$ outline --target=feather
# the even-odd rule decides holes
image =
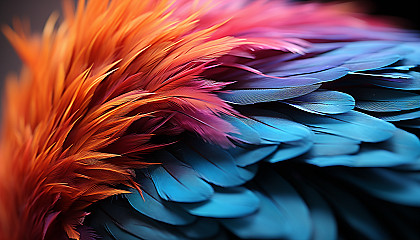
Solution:
[[[307,186],[299,186],[299,192],[303,197],[306,201],[310,212],[312,223],[313,228],[312,239],[317,240],[332,240],[337,239],[338,233],[338,228],[337,224],[335,220],[334,214],[330,206],[326,202],[324,198],[318,192],[312,188]]]
[[[374,77],[367,76],[360,79],[361,81],[371,83],[371,84],[383,87],[395,89],[408,90],[420,90],[420,83],[419,76],[420,78],[420,73],[416,71],[409,71],[405,73],[393,73],[395,74],[388,73],[381,77],[382,76],[376,77],[378,78]]]
[[[183,162],[188,165],[197,172],[198,175],[209,182],[219,186],[228,187],[237,186],[246,182],[246,178],[243,177],[232,156],[225,150],[215,145],[209,145],[197,140],[187,142],[188,147],[178,150],[173,154],[176,156]]]
[[[155,159],[162,164],[150,170],[150,175],[160,197],[165,200],[179,202],[194,202],[203,201],[209,199],[214,192],[212,187],[198,176],[196,172],[187,165],[185,165],[168,152],[162,152],[157,153]]]
[[[355,105],[355,101],[352,96],[344,93],[333,91],[326,91],[318,90],[313,92],[297,98],[291,99],[284,102],[299,109],[313,113],[338,114],[347,112],[353,109]]]
[[[125,196],[129,202],[132,207],[139,212],[151,218],[167,223],[175,225],[184,225],[192,223],[195,219],[195,217],[183,211],[181,211],[179,207],[172,204],[161,199],[155,189],[151,181],[144,178],[141,184],[143,190],[142,195],[138,192],[134,190],[129,194],[126,194]]]
[[[387,231],[380,227],[380,223],[375,219],[369,211],[362,203],[359,199],[347,193],[339,188],[335,186],[331,183],[324,183],[324,192],[328,192],[328,196],[334,208],[346,222],[356,233],[354,234],[359,233],[368,238],[373,239],[386,239],[390,237]]]
[[[362,88],[358,88],[357,91],[350,92],[357,100],[357,108],[368,111],[373,112],[393,112],[398,111],[409,110],[413,109],[420,108],[420,95],[413,93],[403,91],[388,89],[380,89]]]
[[[306,140],[291,142],[287,142],[280,144],[276,151],[264,160],[271,163],[275,163],[281,161],[292,159],[301,155],[308,151],[312,148],[313,142],[308,139],[304,139]]]
[[[269,75],[260,76],[255,74],[250,76],[247,75],[241,76],[241,79],[237,81],[231,80],[233,83],[229,85],[229,89],[262,89],[285,88],[305,86],[331,81],[347,75],[349,71],[347,68],[341,67],[336,67],[326,68],[323,65],[321,69],[300,69],[294,70],[295,72],[291,73],[286,70],[278,72],[272,72],[268,73]],[[298,74],[297,72],[302,72]]]
[[[243,121],[257,131],[260,135],[261,139],[269,143],[275,143],[296,141],[307,138],[311,136],[311,132],[304,126],[300,124],[294,122],[290,120],[284,115],[275,112],[269,111],[263,111],[259,110],[261,111],[255,111],[251,117],[243,120]],[[257,116],[258,112],[261,113]]]
[[[185,204],[181,205],[187,212],[193,215],[200,216],[222,218],[235,218],[245,216],[250,214],[258,209],[259,205],[259,199],[252,192],[245,188],[239,187],[231,188],[216,189],[214,195],[208,200],[204,202],[200,203],[193,203]]]
[[[313,158],[309,158],[306,162],[319,166],[330,166],[339,165],[355,167],[387,167],[398,166],[415,162],[420,157],[420,153],[418,150],[420,147],[420,140],[415,136],[402,130],[398,129],[392,137],[385,141],[373,145],[361,146],[360,151],[358,145],[350,145],[355,147],[354,151],[349,151],[345,149],[344,151],[336,151],[341,149],[339,148],[334,148],[334,150],[325,150],[327,153],[319,154],[318,152],[312,153]],[[348,143],[344,147],[349,148]]]
[[[314,144],[307,155],[314,158],[322,156],[329,156],[346,155],[356,153],[359,151],[361,142],[356,140],[351,139],[344,137],[331,134],[319,132],[315,132],[314,137]]]
[[[219,236],[220,236],[219,231],[220,233],[220,225],[215,221],[211,219],[206,219],[202,218],[200,219],[199,219],[191,225],[183,226],[178,227],[180,232],[185,235],[187,239],[198,239],[209,238],[214,239]]]
[[[222,221],[223,224],[241,238],[255,238],[257,237],[262,239],[273,238],[302,239],[308,239],[311,233],[311,223],[309,215],[309,211],[299,195],[286,181],[276,174],[269,171],[264,173],[264,176],[260,176],[258,184],[254,191],[260,200],[261,204],[260,210],[246,217],[239,219],[227,219]],[[276,183],[275,185],[265,183]]]
[[[293,114],[293,118],[302,123],[309,126],[313,129],[324,133],[328,133],[349,138],[356,140],[368,142],[376,142],[383,141],[391,137],[396,129],[394,125],[362,113],[353,110],[342,114],[335,115],[315,116],[304,113],[298,113]]]
[[[107,215],[112,216],[113,221],[109,221],[105,224],[107,229],[114,239],[172,239],[176,240],[183,239],[188,239],[184,237],[179,233],[176,233],[173,229],[167,228],[159,223],[149,219],[143,216],[134,214],[129,209],[124,206],[115,206],[108,204],[103,206],[103,210]]]
[[[396,122],[400,121],[416,119],[420,118],[420,109],[413,109],[415,110],[411,110],[394,112],[386,113],[388,112],[382,113],[379,112],[374,114],[377,118],[390,122]]]
[[[379,52],[372,53],[363,55],[359,55],[347,62],[342,66],[354,71],[364,71],[383,67],[388,66],[403,58],[400,56],[411,52],[411,50],[402,46],[397,45],[396,47],[385,49]]]
[[[269,89],[245,89],[231,90],[224,92],[218,94],[219,97],[229,103],[243,105],[282,100],[301,96],[314,91],[320,87],[319,83],[314,85],[311,85],[299,87],[289,87]]]
[[[405,46],[413,50],[411,53],[406,55],[404,59],[402,64],[405,65],[413,65],[415,66],[419,64],[420,60],[419,56],[420,50],[420,44],[417,42],[407,42],[409,43],[404,43],[404,47]]]
[[[322,54],[318,56],[313,58],[308,58],[300,59],[293,61],[289,61],[282,64],[270,70],[270,74],[275,76],[284,77],[297,75],[301,75],[313,73],[317,73],[338,67],[342,65],[347,61],[355,55],[335,54]],[[340,71],[342,68],[339,68]]]
[[[266,145],[252,146],[254,145],[246,146],[236,146],[233,148],[228,149],[229,153],[234,157],[235,162],[237,165],[242,167],[250,165],[258,162],[262,160],[277,150],[278,146],[273,144],[271,145]]]
[[[237,131],[237,133],[230,133],[229,136],[230,136],[237,141],[243,142],[245,143],[257,145],[261,143],[261,137],[257,131],[252,128],[239,118],[237,117],[227,116],[223,116],[223,118],[235,127]]]

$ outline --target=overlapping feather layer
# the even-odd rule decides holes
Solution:
[[[417,34],[391,27],[374,19],[352,13],[343,5],[295,4],[284,1],[163,1],[91,1],[80,1],[75,11],[67,3],[65,21],[54,31],[54,21],[48,22],[41,38],[29,38],[18,28],[16,33],[6,31],[26,65],[19,82],[9,81],[1,150],[0,191],[1,236],[10,239],[40,239],[75,238],[90,239],[94,236],[82,224],[91,226],[105,239],[220,239],[232,237],[255,239],[345,239],[348,235],[372,239],[411,238],[418,235],[420,142],[418,138],[420,103],[419,38]],[[127,194],[105,200],[88,207],[93,203],[122,192]],[[85,222],[86,211],[92,213]]]

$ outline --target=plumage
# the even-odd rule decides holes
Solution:
[[[343,113],[347,112],[353,109],[355,105],[355,101],[352,96],[347,94],[336,91],[316,91],[297,98],[291,99],[285,102],[299,109],[313,113],[336,114]]]
[[[355,96],[358,100],[357,108],[367,111],[375,113],[376,112],[395,112],[420,108],[420,96],[417,94],[409,92],[390,89],[382,89],[362,88],[358,88],[357,91],[351,91],[352,96]]]
[[[173,1],[79,0],[75,10],[70,0],[65,2],[61,23],[53,13],[40,36],[30,35],[23,23],[3,30],[25,64],[19,76],[9,78],[5,92],[0,150],[0,239],[149,239],[416,239],[419,235],[420,197],[420,142],[419,137],[420,119],[420,34],[363,14],[345,4],[300,3],[280,0],[179,0]]]
[[[265,171],[264,176],[260,176],[256,179],[255,184],[252,188],[259,197],[261,202],[261,206],[258,211],[245,217],[231,220],[223,220],[222,223],[230,230],[240,237],[245,238],[279,238],[302,239],[308,239],[311,234],[311,222],[309,209],[289,183],[276,174],[270,171]],[[266,184],[266,182],[275,182],[277,185]]]
[[[196,219],[191,215],[181,210],[180,207],[164,201],[160,198],[158,194],[151,181],[147,179],[141,182],[143,189],[141,194],[137,191],[133,191],[132,194],[125,195],[130,205],[137,211],[153,219],[156,219],[169,224],[174,225],[185,225],[191,223]]]
[[[150,176],[161,198],[168,201],[183,202],[200,202],[208,199],[213,195],[214,191],[210,184],[203,180],[197,172],[190,166],[183,163],[170,153],[166,152],[161,152],[155,159],[163,164],[157,166],[150,170]]]

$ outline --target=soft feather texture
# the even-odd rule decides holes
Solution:
[[[51,17],[41,37],[28,37],[23,26],[15,26],[16,32],[6,28],[6,33],[25,63],[19,82],[10,78],[7,87],[1,149],[2,166],[0,171],[2,235],[5,239],[22,239],[26,236],[37,239],[53,237],[64,228],[70,238],[79,238],[74,227],[83,221],[85,214],[83,210],[91,203],[109,196],[126,192],[119,189],[118,184],[139,188],[132,180],[132,169],[148,165],[143,161],[135,160],[139,153],[147,153],[162,145],[149,143],[151,136],[164,132],[170,135],[185,130],[193,131],[211,141],[227,145],[226,133],[234,130],[229,124],[218,118],[218,114],[234,114],[233,109],[211,92],[224,86],[198,77],[201,71],[221,55],[242,44],[242,40],[226,37],[211,40],[210,36],[220,25],[200,30],[195,27],[200,11],[179,22],[170,9],[172,5],[165,1],[113,1],[108,3],[101,1],[79,1],[77,10],[73,10],[69,1],[65,6],[65,21],[54,31],[55,15]],[[129,129],[135,123],[136,128]]]
[[[418,231],[412,226],[405,234],[394,228],[384,228],[393,217],[412,221],[413,216],[406,213],[406,206],[418,207],[420,144],[418,136],[400,128],[418,128],[419,109],[417,105],[419,84],[420,48],[418,34],[395,28],[386,23],[355,13],[346,4],[294,4],[286,1],[206,0],[150,1],[80,0],[75,11],[69,1],[64,6],[65,19],[55,28],[55,14],[50,18],[41,36],[29,36],[25,26],[17,25],[4,30],[25,64],[20,76],[8,80],[0,152],[0,239],[90,239],[94,237],[84,225],[92,226],[104,239],[224,239],[227,230],[242,238],[334,239],[352,230],[364,238],[389,239],[399,235],[411,236]],[[380,209],[388,209],[391,204],[393,210],[377,215]],[[363,196],[353,189],[366,191]],[[108,198],[122,193],[124,197]]]

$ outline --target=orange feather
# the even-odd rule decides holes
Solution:
[[[163,122],[167,128],[192,130],[210,140],[227,145],[226,132],[233,131],[231,126],[218,118],[219,113],[235,114],[230,107],[211,92],[221,87],[202,87],[211,83],[198,77],[208,64],[239,45],[244,44],[244,40],[228,37],[210,40],[211,36],[223,23],[202,30],[196,29],[200,11],[184,19],[178,19],[174,14],[169,1],[114,1],[92,0],[86,3],[80,0],[75,11],[67,0],[64,8],[65,20],[56,28],[56,15],[51,15],[41,36],[31,38],[21,25],[15,25],[15,31],[5,28],[5,33],[21,57],[25,65],[19,78],[8,78],[0,153],[1,162],[0,175],[0,238],[12,240],[25,239],[55,239],[61,236],[63,228],[68,237],[78,239],[79,235],[75,228],[87,214],[83,210],[92,203],[110,196],[127,192],[121,186],[139,188],[132,180],[133,173],[130,169],[148,166],[147,160],[130,159],[130,153],[140,154],[161,147],[149,141],[158,129],[149,129],[147,122]],[[123,153],[111,150],[125,142],[133,147]],[[132,123],[140,121],[145,124],[134,131],[128,131]],[[182,118],[188,117],[196,121],[194,126],[183,124]],[[210,122],[223,123],[219,126],[210,126]],[[214,130],[205,132],[206,127]]]

